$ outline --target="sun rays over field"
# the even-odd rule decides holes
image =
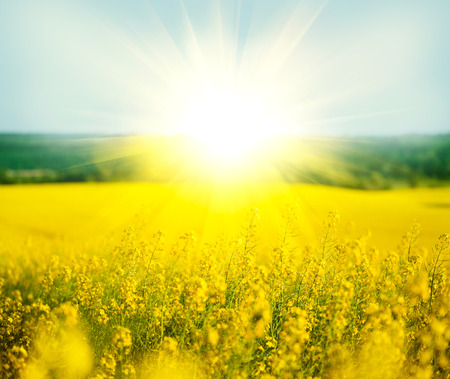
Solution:
[[[0,0],[0,378],[10,379],[349,379],[450,378],[450,72],[450,1],[264,0]]]

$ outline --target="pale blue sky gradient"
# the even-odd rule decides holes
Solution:
[[[258,71],[264,88],[274,89],[292,117],[286,132],[321,135],[365,135],[450,132],[450,0],[331,0],[327,2],[282,0],[129,0],[1,0],[0,5],[0,132],[34,132],[123,134],[134,133],[178,133],[168,114],[178,109],[172,94],[175,77],[199,68],[198,55],[193,53],[192,36],[196,37],[199,51],[207,55],[219,44],[218,36],[234,43],[232,57],[225,57],[239,73]],[[220,12],[221,28],[216,25]]]

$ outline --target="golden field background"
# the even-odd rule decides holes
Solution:
[[[108,183],[27,185],[19,186],[0,186],[0,228],[5,236],[30,237],[42,237],[47,239],[89,243],[118,233],[135,222],[136,216],[149,234],[161,230],[173,239],[187,231],[193,231],[201,241],[211,241],[223,235],[237,236],[250,208],[258,208],[261,218],[261,229],[260,244],[274,246],[284,209],[295,204],[299,207],[298,228],[298,243],[305,244],[316,242],[321,232],[321,226],[329,211],[338,211],[342,217],[341,230],[351,237],[359,236],[369,230],[372,234],[370,241],[379,248],[394,249],[399,242],[399,237],[408,230],[414,219],[422,224],[420,244],[430,248],[439,235],[450,228],[450,188],[424,188],[381,191],[370,191],[311,185],[270,184],[266,183],[217,183],[192,184]]]

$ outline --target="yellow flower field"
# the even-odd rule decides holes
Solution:
[[[304,377],[353,378],[448,377],[450,373],[450,298],[447,262],[450,250],[450,188],[418,189],[372,192],[307,185],[214,183],[147,184],[137,183],[0,186],[0,376],[30,378],[293,378]]]

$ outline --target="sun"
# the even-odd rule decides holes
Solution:
[[[228,88],[208,88],[208,89],[190,96],[186,107],[180,117],[180,128],[183,134],[195,137],[203,146],[212,157],[226,161],[240,159],[245,155],[252,152],[262,141],[274,136],[279,128],[279,122],[269,110],[268,103],[261,97],[254,94],[241,92]]]

